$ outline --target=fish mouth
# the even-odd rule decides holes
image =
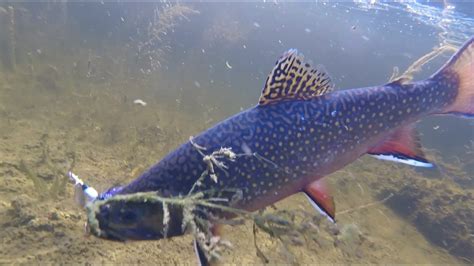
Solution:
[[[112,218],[107,215],[97,215],[94,221],[88,221],[87,223],[88,231],[94,235],[101,238],[116,241],[141,240],[156,240],[164,238],[162,225],[158,222],[152,222],[150,217],[143,217],[137,218],[137,221],[133,223],[121,223],[115,219]]]
[[[177,214],[173,211],[169,220],[166,229],[163,225],[163,213],[161,204],[147,203],[134,204],[130,203],[130,205],[115,205],[103,204],[97,208],[95,212],[91,212],[87,223],[88,231],[95,236],[105,239],[117,241],[140,240],[158,240],[167,237],[183,234],[181,226],[182,222],[181,216]]]
[[[104,232],[106,233],[102,235],[99,237],[114,241],[118,241],[122,242],[127,241],[132,241],[137,240],[135,241],[146,240],[157,240],[162,239],[164,238],[162,233],[159,233],[141,228],[140,229],[136,228],[138,229],[130,229],[122,230],[110,229]]]
[[[98,227],[93,226],[88,220],[85,226],[86,232],[89,236],[91,234],[104,239],[121,242],[133,240],[158,240],[164,238],[163,233],[155,228],[144,227],[140,225],[130,226],[127,227],[110,225],[110,224],[99,221]]]
[[[105,239],[118,241],[135,240],[155,240],[184,234],[182,226],[183,222],[183,211],[181,206],[169,205],[166,217],[163,207],[163,202],[148,200],[142,195],[133,195],[133,197],[129,196],[114,196],[104,200],[96,200],[86,207],[88,219],[87,220],[86,231],[95,236]]]

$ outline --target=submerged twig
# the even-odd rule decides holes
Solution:
[[[449,51],[455,51],[458,49],[451,45],[446,44],[436,48],[432,51],[428,53],[421,57],[409,66],[405,72],[402,75],[398,76],[399,70],[395,67],[392,75],[389,81],[392,82],[396,80],[400,80],[403,82],[408,82],[412,80],[414,75],[421,70],[422,66],[429,62],[443,53]]]
[[[191,189],[188,193],[188,195],[194,192],[195,188],[198,186],[200,186],[205,176],[209,175],[212,180],[216,183],[218,182],[218,178],[214,167],[218,167],[221,170],[227,175],[227,165],[220,159],[226,159],[232,162],[237,158],[237,154],[234,153],[231,148],[225,148],[221,147],[218,151],[214,151],[209,155],[205,155],[202,151],[207,149],[197,144],[193,140],[192,136],[188,139],[192,145],[203,157],[203,161],[206,165],[207,168],[204,173],[200,176]]]
[[[394,196],[392,193],[385,197],[384,199],[366,204],[359,206],[358,207],[345,210],[336,213],[337,217],[338,216],[353,212],[357,210],[365,209],[366,208],[383,203],[390,199],[390,198]]]
[[[257,242],[257,226],[255,222],[253,224],[253,232],[254,246],[256,250],[256,254],[265,264],[269,263],[269,260],[261,250],[258,245]]]

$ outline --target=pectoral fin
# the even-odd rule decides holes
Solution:
[[[335,205],[333,197],[330,195],[328,187],[322,179],[316,181],[311,183],[304,188],[303,191],[314,208],[327,217],[331,222],[335,222]]]

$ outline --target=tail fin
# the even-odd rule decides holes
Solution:
[[[430,78],[434,79],[438,79],[450,88],[449,84],[454,84],[457,86],[456,91],[456,97],[453,103],[446,107],[442,112],[448,114],[456,114],[470,117],[474,117],[474,35],[464,44],[460,50],[456,52],[446,64],[436,73]]]

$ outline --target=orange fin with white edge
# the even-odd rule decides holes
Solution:
[[[455,53],[447,63],[436,73],[430,78],[441,83],[446,89],[450,89],[454,86],[456,86],[456,97],[453,103],[446,107],[442,112],[444,114],[453,114],[474,118],[474,35],[465,43],[459,51]]]
[[[320,179],[311,183],[304,188],[303,191],[312,205],[317,210],[322,214],[328,218],[331,222],[335,223],[335,205],[333,196],[330,193],[328,185],[326,184],[324,180]]]
[[[392,161],[420,167],[431,167],[435,166],[426,159],[421,147],[419,135],[413,125],[409,125],[399,129],[393,133],[386,139],[370,149],[369,149],[368,153],[373,156],[379,159]]]

